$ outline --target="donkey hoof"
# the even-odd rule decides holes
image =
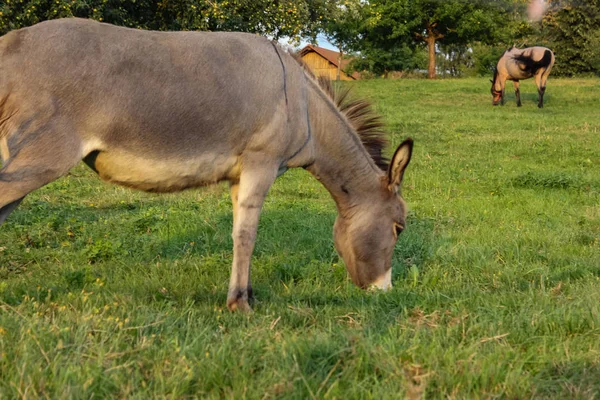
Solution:
[[[236,290],[236,291],[228,295],[227,304],[228,309],[232,312],[236,311],[245,313],[249,313],[253,312],[253,311],[249,304],[249,298],[251,295],[248,290]]]
[[[252,313],[253,311],[249,304],[247,300],[243,300],[239,299],[238,300],[232,301],[228,301],[227,304],[228,308],[231,312]]]

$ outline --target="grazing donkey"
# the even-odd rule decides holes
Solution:
[[[533,47],[522,49],[518,49],[514,47],[507,50],[499,60],[495,69],[492,84],[491,92],[493,96],[493,105],[504,104],[504,92],[506,80],[512,80],[514,84],[517,106],[521,106],[520,92],[519,87],[519,80],[534,77],[538,90],[538,107],[543,108],[543,98],[546,86],[546,82],[555,60],[553,52],[545,47]]]
[[[251,311],[248,301],[251,296],[250,265],[263,200],[276,177],[290,168],[304,167],[329,190],[340,212],[334,224],[334,242],[355,285],[390,289],[392,256],[398,235],[405,227],[406,207],[399,190],[413,151],[411,138],[399,145],[389,164],[382,156],[384,141],[379,120],[364,101],[349,101],[345,93],[336,95],[318,83],[295,59],[266,38],[242,33],[147,32],[79,19],[66,19],[44,22],[0,37],[0,146],[3,166],[0,172],[0,224],[28,193],[62,176],[82,159],[103,179],[122,185],[151,192],[171,192],[229,180],[233,209],[233,263],[227,302],[229,309]]]

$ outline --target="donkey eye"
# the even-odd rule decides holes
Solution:
[[[394,235],[397,237],[404,229],[404,227],[402,225],[398,223],[394,223]]]

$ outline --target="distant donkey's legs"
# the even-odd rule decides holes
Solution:
[[[501,90],[501,97],[500,101],[501,105],[504,105],[505,103],[505,94],[506,78],[508,77],[504,76],[502,76],[498,79],[500,80]]]
[[[79,156],[80,152],[79,141],[61,130],[57,130],[58,124],[54,123],[50,126],[42,127],[28,133],[18,132],[7,141],[8,145],[2,169],[0,169],[0,225],[4,222],[8,216],[19,204],[26,195],[63,175],[80,160]]]
[[[539,108],[543,108],[543,99],[546,87],[546,83],[547,77],[546,71],[544,71],[544,73],[539,74],[535,76],[535,79],[536,85],[538,89],[538,106]]]
[[[517,103],[517,105],[519,108],[522,104],[521,105],[520,90],[520,85],[518,80],[513,81],[513,82],[515,90],[515,94]]]
[[[279,165],[269,163],[264,161],[264,155],[257,154],[249,157],[244,154],[243,166],[239,182],[232,183],[231,190],[234,217],[232,234],[234,245],[233,263],[228,295],[227,305],[230,310],[251,311],[248,301],[252,294],[250,275],[251,258],[254,248],[261,209],[266,196],[277,175]]]

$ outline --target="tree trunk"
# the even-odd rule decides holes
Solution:
[[[429,34],[426,40],[428,48],[428,79],[435,79],[436,75],[436,71],[435,46],[436,38],[433,32],[429,32]]]
[[[427,43],[428,49],[428,79],[435,79],[436,75],[436,71],[435,46],[437,40],[444,38],[444,34],[439,33],[436,29],[438,23],[436,22],[426,24],[427,37],[418,36]]]

